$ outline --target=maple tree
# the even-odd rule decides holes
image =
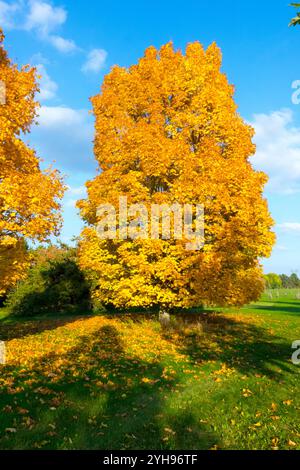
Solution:
[[[28,254],[26,250],[25,241],[29,240],[42,242],[48,239],[51,234],[57,234],[61,222],[60,209],[60,200],[64,192],[64,185],[58,171],[51,168],[42,171],[40,167],[40,161],[35,152],[22,141],[21,134],[28,133],[37,113],[38,105],[34,98],[38,88],[35,69],[25,65],[20,71],[9,59],[3,45],[4,35],[0,28],[0,79],[5,88],[5,99],[0,105],[0,295],[24,276],[29,260]]]
[[[259,259],[270,255],[274,240],[273,223],[263,191],[267,178],[265,174],[254,170],[248,157],[255,153],[255,145],[251,142],[255,131],[239,117],[233,97],[234,89],[221,69],[221,52],[214,43],[204,50],[199,42],[187,45],[185,53],[175,50],[170,42],[158,50],[150,46],[136,65],[126,68],[115,66],[105,78],[101,93],[91,99],[96,120],[94,153],[100,170],[93,180],[87,182],[88,199],[77,202],[87,226],[82,231],[79,253],[81,266],[89,271],[94,283],[94,296],[105,304],[112,304],[118,307],[146,307],[158,305],[163,309],[200,305],[239,305],[258,298],[264,287],[264,281]],[[201,203],[205,209],[205,246],[199,251],[187,251],[184,240],[142,239],[104,240],[97,237],[97,208],[103,204],[113,204],[117,210],[120,196],[127,196],[129,204],[142,203],[149,209],[152,204]]]

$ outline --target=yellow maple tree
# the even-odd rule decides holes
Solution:
[[[0,28],[0,78],[3,94],[0,106],[0,295],[22,278],[28,265],[28,257],[25,247],[26,240],[39,241],[45,241],[52,234],[56,234],[59,228],[61,220],[60,211],[60,200],[64,192],[64,185],[61,177],[57,170],[50,168],[42,172],[40,166],[40,161],[35,152],[22,141],[21,134],[28,133],[37,113],[38,105],[34,98],[38,88],[35,69],[25,65],[20,71],[17,66],[10,61],[4,48],[4,35]]]
[[[80,264],[91,274],[95,287],[93,295],[105,304],[112,304],[118,307],[145,307],[157,305],[167,309],[171,307],[188,307],[201,304],[212,305],[239,305],[258,298],[264,285],[259,259],[270,255],[274,240],[273,223],[263,191],[267,178],[265,174],[254,170],[250,160],[256,149],[252,141],[254,131],[239,115],[233,98],[234,89],[221,69],[221,52],[214,43],[204,50],[199,42],[187,45],[185,53],[175,50],[170,42],[159,49],[150,46],[136,65],[126,68],[115,66],[105,78],[101,92],[91,99],[96,120],[94,149],[99,171],[93,180],[87,182],[88,199],[77,202],[86,225],[82,233],[79,249]],[[98,207],[104,204],[113,204],[117,209],[120,196],[126,196],[129,204],[142,203],[148,208],[154,204],[203,204],[205,211],[205,246],[199,251],[187,251],[183,240],[144,239],[104,240],[97,235]]]

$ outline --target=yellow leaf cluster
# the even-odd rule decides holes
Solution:
[[[60,225],[60,205],[59,201],[64,191],[64,186],[58,171],[50,168],[43,172],[40,167],[40,161],[33,150],[28,147],[21,139],[19,135],[29,132],[38,110],[38,103],[33,99],[38,89],[35,68],[24,67],[20,70],[9,59],[3,46],[4,36],[0,28],[0,79],[5,85],[5,103],[0,105],[0,296],[23,275],[28,264],[28,260],[25,253],[25,240],[45,241],[53,233],[57,233]]]
[[[138,63],[129,68],[115,67],[105,78],[101,93],[92,98],[95,117],[95,155],[99,168],[97,176],[87,183],[88,198],[77,203],[88,226],[83,232],[80,248],[80,261],[83,268],[91,271],[95,284],[95,294],[102,302],[124,307],[160,305],[166,307],[187,307],[203,303],[207,305],[240,305],[258,298],[264,286],[259,259],[270,255],[274,241],[273,224],[262,192],[267,179],[265,174],[255,171],[250,160],[256,149],[252,141],[254,130],[239,117],[233,97],[234,89],[221,69],[221,52],[214,43],[206,51],[197,41],[187,46],[185,53],[175,50],[170,42],[158,50],[150,46]],[[102,204],[112,203],[117,209],[120,196],[127,196],[128,204],[142,203],[149,209],[153,203],[203,204],[205,209],[205,247],[200,251],[187,251],[182,240],[101,240],[96,236],[97,208]]]

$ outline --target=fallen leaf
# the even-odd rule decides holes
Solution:
[[[279,449],[278,445],[279,443],[279,439],[276,437],[272,439],[272,450],[277,450]]]
[[[242,391],[242,395],[245,397],[250,397],[252,394],[251,390],[247,389],[243,389]]]

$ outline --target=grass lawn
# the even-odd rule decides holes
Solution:
[[[200,325],[192,322],[163,331],[156,318],[129,315],[115,316],[57,317],[16,322],[5,316],[4,309],[0,315],[0,339],[7,341],[7,364],[0,367],[0,413],[0,449],[268,449],[300,449],[300,396],[298,392],[300,367],[291,363],[292,342],[300,338],[300,304],[295,291],[281,291],[271,297],[266,294],[260,302],[239,310],[225,310],[204,315]]]

